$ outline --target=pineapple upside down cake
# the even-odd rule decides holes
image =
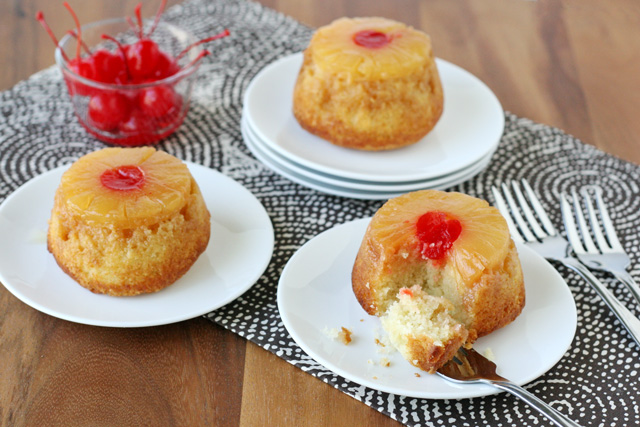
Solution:
[[[418,141],[433,129],[442,114],[444,101],[442,87],[428,35],[398,22],[382,18],[341,18],[315,32],[304,54],[303,63],[295,84],[293,98],[293,114],[302,128],[336,145],[363,150],[389,150],[412,144]]]
[[[404,357],[415,366],[432,373],[451,359],[461,345],[470,346],[478,337],[486,335],[511,322],[521,313],[525,303],[524,280],[519,258],[505,220],[497,210],[485,201],[461,193],[432,190],[422,190],[403,195],[387,201],[375,214],[369,224],[355,261],[352,272],[352,287],[357,300],[367,313],[381,317],[381,322],[391,341]]]
[[[107,148],[85,155],[74,163],[63,175],[56,193],[47,236],[48,248],[61,268],[82,286],[94,292],[118,296],[125,296],[154,292],[167,287],[188,271],[208,245],[210,234],[210,216],[197,184],[185,164],[173,156],[150,147],[134,148]]]

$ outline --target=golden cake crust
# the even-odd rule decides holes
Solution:
[[[363,150],[385,150],[397,148],[415,143],[433,129],[442,114],[444,102],[442,87],[431,46],[430,38],[425,34],[401,23],[381,18],[342,18],[316,31],[304,53],[304,60],[294,88],[293,103],[293,114],[300,125],[308,131],[336,145]],[[390,35],[391,41],[387,46],[377,49],[364,48],[355,44],[352,39],[354,34],[362,30],[376,30]]]
[[[466,334],[460,333],[448,341],[438,345],[428,338],[423,337],[417,338],[410,337],[406,350],[409,355],[407,359],[411,364],[429,373],[434,373],[442,366],[452,359],[456,353],[465,343]]]
[[[424,291],[446,297],[455,307],[453,316],[469,330],[468,342],[473,342],[476,338],[490,333],[514,320],[521,312],[525,303],[524,280],[516,248],[508,233],[506,223],[497,210],[483,201],[457,193],[446,193],[433,190],[425,190],[405,195],[387,202],[373,217],[363,239],[352,270],[352,286],[354,294],[365,311],[371,315],[382,316],[394,300],[399,288],[420,284]],[[430,260],[421,256],[415,230],[417,219],[421,214],[431,210],[443,210],[455,213],[454,204],[446,204],[450,199],[470,204],[461,211],[478,212],[496,222],[496,227],[487,227],[489,233],[500,236],[486,250],[496,257],[490,260],[479,256],[471,260],[475,271],[466,271],[459,267],[461,254],[466,252],[460,247],[472,245],[476,232],[473,228],[482,229],[482,224],[472,224],[461,217],[463,231],[445,260]],[[399,231],[387,232],[395,221],[402,221]],[[465,234],[465,228],[470,229],[469,233]]]
[[[189,173],[183,201],[172,207],[170,212],[166,210],[147,216],[129,211],[134,221],[128,222],[120,216],[101,218],[95,210],[88,215],[78,211],[75,204],[70,208],[69,192],[64,191],[64,185],[60,186],[56,193],[47,236],[47,246],[61,268],[78,283],[93,292],[117,296],[128,296],[158,291],[170,285],[187,272],[209,243],[210,231],[210,216],[197,184]],[[83,175],[69,169],[73,172],[67,178],[72,184],[78,175]],[[160,163],[173,160],[164,157]],[[154,195],[145,194],[148,198]]]

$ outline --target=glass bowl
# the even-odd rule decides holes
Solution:
[[[117,83],[104,83],[78,74],[76,65],[77,43],[74,31],[61,39],[55,54],[56,61],[62,72],[78,120],[89,133],[104,142],[122,146],[132,146],[152,144],[172,134],[182,123],[187,113],[197,70],[201,61],[199,55],[202,49],[195,45],[177,60],[178,71],[168,77],[156,79],[154,73],[143,75],[128,65],[119,75]],[[89,57],[88,48],[93,52],[103,49],[117,55],[123,63],[124,54],[114,41],[102,38],[103,33],[113,37],[124,46],[139,41],[138,31],[132,28],[126,20],[117,18],[91,23],[81,27],[82,45],[81,59]],[[171,58],[175,58],[185,49],[197,41],[193,35],[184,30],[160,21],[150,37],[158,45],[159,49]],[[167,64],[159,60],[153,68],[159,70]],[[148,25],[142,33],[149,34]]]

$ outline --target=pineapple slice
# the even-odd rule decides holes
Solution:
[[[66,200],[66,207],[69,212],[85,221],[100,224],[111,224],[117,227],[126,228],[150,225],[167,219],[185,206],[190,193],[192,182],[191,176],[185,164],[168,154],[150,147],[137,148],[108,148],[91,153],[78,160],[63,175],[59,189],[61,200]]]
[[[493,268],[504,259],[510,249],[511,241],[506,222],[497,209],[491,206],[485,201],[460,193],[425,190],[406,194],[391,200],[384,205],[369,225],[374,240],[380,243],[379,248],[382,252],[381,258],[391,258],[399,255],[404,257],[425,258],[425,242],[419,238],[417,223],[426,213],[435,212],[444,214],[447,220],[457,220],[459,224],[459,235],[453,239],[444,235],[443,244],[448,240],[451,245],[444,253],[440,262],[452,263],[460,277],[460,282],[466,285],[473,283],[485,270]]]
[[[335,21],[329,26],[321,28],[314,34],[312,42],[313,47],[312,60],[320,71],[332,74],[338,73],[338,78],[343,78],[349,81],[401,78],[416,73],[424,73],[425,57],[433,57],[430,39],[428,35],[398,22],[382,18],[342,18]]]

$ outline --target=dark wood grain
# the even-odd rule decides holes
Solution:
[[[393,421],[305,373],[255,345],[201,318],[166,326],[135,329],[104,328],[79,325],[52,318],[25,305],[0,286],[0,424],[13,426],[48,425],[345,425],[396,425]],[[265,4],[316,28],[342,16],[383,16],[403,21],[431,34],[436,55],[464,67],[484,81],[496,94],[506,110],[541,123],[556,126],[613,155],[640,164],[640,121],[635,117],[640,109],[640,4],[635,0],[619,0],[614,3],[595,0],[429,0],[261,0]],[[60,2],[43,0],[1,0],[0,5],[0,90],[6,89],[35,72],[54,63],[51,41],[33,18],[36,10],[42,9],[58,35],[73,22]],[[121,0],[71,2],[83,22],[130,14],[137,1]],[[159,1],[144,1],[143,15],[153,16]]]

